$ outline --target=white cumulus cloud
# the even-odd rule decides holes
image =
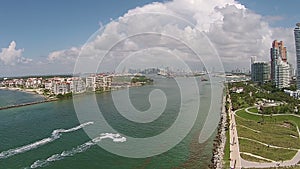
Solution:
[[[16,42],[14,41],[12,41],[8,47],[9,48],[2,48],[2,50],[0,54],[0,61],[5,65],[16,65],[18,63],[28,63],[32,61],[31,59],[26,58],[22,57],[22,56],[24,49],[16,49]]]
[[[162,3],[155,2],[147,5],[130,10],[125,14],[107,25],[83,47],[75,47],[68,49],[53,52],[48,56],[48,60],[55,62],[65,62],[74,61],[79,54],[86,59],[85,64],[91,64],[104,58],[108,62],[112,60],[116,60],[111,64],[118,64],[118,60],[133,54],[139,52],[140,57],[149,56],[151,48],[156,49],[159,47],[162,51],[166,51],[189,61],[196,61],[193,53],[190,49],[200,52],[201,59],[214,63],[218,56],[214,54],[214,48],[227,68],[232,68],[239,66],[249,67],[250,61],[250,56],[256,56],[261,60],[269,60],[269,49],[274,39],[284,40],[289,52],[289,59],[294,63],[294,42],[292,34],[292,29],[274,28],[269,25],[266,18],[248,9],[235,0],[174,0]],[[154,58],[159,55],[156,50]],[[149,33],[156,33],[150,37]],[[136,62],[140,59],[136,59],[131,62]],[[162,52],[160,58],[164,57]],[[96,68],[91,66],[91,70]]]

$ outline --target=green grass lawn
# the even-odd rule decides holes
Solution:
[[[293,166],[291,167],[281,167],[267,168],[263,168],[266,169],[300,169],[300,166]],[[248,168],[251,169],[255,169],[253,168]]]
[[[237,114],[236,119],[238,134],[239,137],[243,137],[259,141],[267,144],[281,147],[290,148],[300,149],[300,141],[298,137],[296,126],[300,124],[300,118],[293,116],[289,115],[279,116],[266,116],[249,114],[245,110],[241,110],[236,113]],[[271,160],[278,161],[291,159],[296,153],[296,151],[283,149],[273,148],[248,140],[240,139],[240,151],[258,155]],[[259,159],[246,155],[241,155],[244,159],[251,161],[259,161]],[[248,127],[246,128],[239,125],[241,125]]]
[[[255,107],[256,108],[252,108],[248,109],[250,112],[254,113],[258,113],[258,109]]]
[[[258,114],[256,115],[247,113],[245,110],[241,110],[236,113],[236,114],[241,117],[246,119],[251,120],[258,122],[260,121],[269,122],[283,122],[285,121],[293,123],[299,126],[300,128],[300,118],[295,116],[289,115],[285,115],[275,116],[277,115],[269,116],[265,116]]]
[[[241,152],[245,152],[260,156],[262,157],[276,161],[282,161],[289,160],[293,158],[297,152],[297,151],[281,149],[274,148],[268,147],[258,143],[247,140],[241,139],[239,139],[240,149]]]
[[[248,121],[237,117],[236,120],[237,124],[238,136],[247,138],[259,141],[270,145],[288,148],[293,148],[300,149],[300,142],[299,138],[291,137],[291,135],[296,136],[298,135],[295,127],[291,125],[290,128],[283,127],[280,123],[272,123],[260,124],[256,122],[252,121]],[[260,131],[260,133],[258,133],[249,129],[247,129],[250,128],[256,130]],[[239,126],[240,123],[244,126],[248,127],[249,128]]]
[[[241,154],[243,153],[240,154],[243,159],[246,160],[256,162],[266,163],[271,162],[266,160],[265,160],[254,157],[246,154]]]
[[[227,137],[224,151],[224,159],[223,159],[225,163],[224,168],[230,168],[230,141],[229,130],[227,130],[226,133],[226,139]]]

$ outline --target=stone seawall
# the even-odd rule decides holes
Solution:
[[[35,102],[23,103],[15,105],[11,105],[2,107],[0,107],[0,110],[4,110],[8,109],[21,107],[33,105],[38,104],[49,102],[57,101],[59,99],[46,99],[48,100],[37,101]]]
[[[212,163],[210,167],[210,168],[215,169],[222,169],[224,164],[223,165],[224,152],[226,140],[226,129],[225,131],[227,121],[226,108],[225,109],[226,100],[226,96],[223,96],[223,103],[221,112],[221,116],[217,131],[217,134],[215,139],[214,142],[213,156],[211,161]]]

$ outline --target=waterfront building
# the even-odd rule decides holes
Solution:
[[[70,82],[70,88],[71,92],[76,94],[77,93],[82,93],[86,91],[85,82],[80,78],[72,78]]]
[[[107,91],[111,89],[111,86],[113,77],[108,75],[103,74],[99,74],[98,76],[97,74],[96,84],[97,82],[97,88],[104,91]]]
[[[65,94],[70,93],[71,89],[70,91],[71,86],[70,88],[70,83],[68,82],[57,82],[59,83],[55,83],[53,87],[53,92],[55,95],[62,94],[62,95]]]
[[[95,91],[96,89],[96,76],[95,75],[91,75],[91,76],[86,77],[86,86],[87,90],[90,90]]]
[[[269,81],[270,77],[270,67],[268,62],[258,61],[254,62],[251,66],[251,79],[254,83],[255,82],[262,84],[268,81]]]
[[[295,26],[297,26],[294,30],[295,41],[296,49],[296,58],[297,64],[296,62],[297,66],[296,74],[297,78],[297,90],[300,90],[300,23],[296,23],[298,24]]]
[[[290,81],[291,77],[290,73],[291,69],[289,64],[287,61],[287,51],[285,46],[284,45],[283,41],[278,42],[277,40],[274,40],[272,44],[272,48],[270,49],[271,61],[271,79],[274,85],[278,88],[285,88],[290,86]]]
[[[270,66],[268,62],[260,61],[256,61],[256,57],[252,57],[251,60],[251,79],[252,81],[257,83],[262,84],[270,80]]]

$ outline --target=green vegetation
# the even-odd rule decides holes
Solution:
[[[260,122],[258,121],[264,121],[266,123],[276,123],[284,122],[299,126],[300,126],[300,117],[299,117],[296,115],[272,115],[266,116],[258,114],[257,115],[248,113],[244,110],[241,110],[237,112],[237,114],[238,116],[248,120],[252,120],[258,123]]]
[[[263,157],[271,160],[278,161],[282,161],[289,160],[293,158],[297,152],[298,151],[282,149],[268,147],[264,145],[252,141],[241,139],[239,139],[240,149],[241,152],[246,152]]]
[[[229,130],[227,130],[226,133],[226,138],[227,138],[226,140],[224,152],[224,160],[225,164],[224,168],[230,168],[230,141]]]
[[[225,128],[226,134],[226,141],[224,149],[224,158],[223,158],[225,165],[224,163],[224,168],[230,168],[230,135],[229,131],[230,132],[229,128],[230,124],[229,114],[228,109],[229,111],[229,105],[230,105],[228,101],[225,102],[226,119],[226,124]],[[224,91],[224,95],[226,92],[227,91]],[[227,95],[225,99],[227,100],[226,98],[228,97]]]
[[[72,98],[73,94],[72,93],[69,93],[65,94],[58,94],[56,97],[59,99],[67,99]]]
[[[300,125],[300,118],[295,116],[289,115],[269,116],[257,114],[257,115],[248,113],[244,110],[239,110],[236,114],[236,120],[238,133],[239,137],[240,151],[257,155],[269,159],[276,161],[281,161],[288,160],[293,158],[297,151],[293,150],[283,149],[286,148],[300,149],[299,135],[297,131],[297,125]],[[248,156],[244,154],[240,156],[246,160],[258,162],[261,160],[254,157]],[[272,146],[285,147],[283,148],[272,148]],[[263,144],[271,145],[270,147]]]
[[[153,83],[153,79],[148,78],[145,76],[135,76],[131,79],[131,83],[141,83],[142,85],[147,84],[152,84]]]
[[[267,168],[263,168],[266,169],[300,169],[300,166],[292,166],[290,167],[279,167]],[[248,168],[251,169],[255,169],[253,168]]]
[[[266,107],[262,107],[262,113],[265,114],[290,114],[294,113],[294,107],[293,107],[289,104],[285,104],[283,105],[278,106]]]
[[[259,85],[248,82],[240,82],[236,83],[232,83],[228,84],[233,107],[233,110],[242,109],[236,112],[236,121],[239,140],[240,152],[250,153],[251,154],[275,161],[283,161],[292,159],[300,148],[299,134],[297,128],[300,124],[300,116],[296,115],[300,112],[295,112],[295,107],[299,110],[300,101],[284,93],[283,89],[277,89],[270,83]],[[257,162],[269,162],[268,160],[264,160],[253,156],[241,153],[241,157],[246,160]],[[258,104],[265,103],[266,100],[272,100],[280,104],[277,106],[262,106],[260,111],[253,105]],[[253,107],[248,109],[252,114],[246,112],[245,109],[249,107]],[[294,90],[295,86],[291,86],[288,90]],[[235,91],[243,91],[239,93]]]
[[[291,148],[300,149],[300,144],[296,127],[293,123],[294,122],[285,121],[281,121],[279,120],[275,122],[271,117],[264,117],[265,122],[262,122],[262,117],[261,119],[253,120],[248,120],[237,117],[236,120],[238,133],[239,137],[243,137],[255,140],[271,145],[280,147]],[[248,127],[246,128],[239,125],[241,125]],[[255,132],[255,131],[259,131],[260,132]]]
[[[300,111],[300,100],[298,100],[288,95],[283,92],[283,89],[281,90],[274,87],[271,83],[267,83],[263,85],[259,85],[248,82],[238,82],[236,83],[232,83],[228,84],[230,91],[231,98],[234,110],[245,108],[253,106],[255,102],[261,101],[264,99],[268,100],[281,101],[279,102],[289,103],[276,108],[275,109],[275,110],[267,108],[265,109],[266,113],[271,114],[280,113],[284,112],[285,113],[294,113],[294,108],[297,107]],[[239,93],[235,93],[233,90],[237,88],[243,88],[243,92]]]
[[[254,113],[258,113],[258,109],[255,107],[256,108],[251,108],[247,110]]]
[[[245,154],[242,153],[240,154],[242,158],[249,161],[258,162],[264,163],[265,162],[271,162],[269,161],[258,158]]]

